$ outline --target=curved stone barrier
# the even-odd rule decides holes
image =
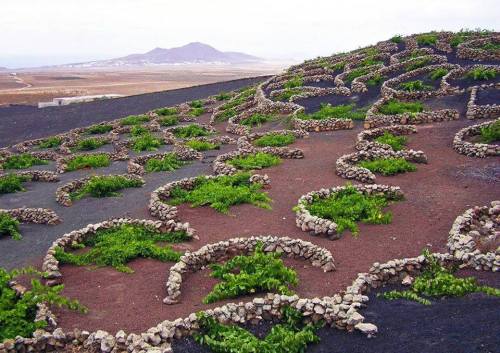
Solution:
[[[490,156],[500,156],[500,146],[495,144],[475,143],[469,142],[464,139],[481,134],[480,133],[482,128],[489,126],[500,121],[500,118],[495,120],[486,122],[461,129],[454,137],[453,142],[453,147],[458,153],[463,154],[470,157],[477,157],[482,158]]]
[[[475,207],[467,210],[461,215],[456,218],[449,233],[448,241],[447,245],[450,253],[458,260],[467,264],[473,267],[477,270],[484,270],[496,272],[500,271],[500,201],[493,201],[490,206]],[[483,247],[491,251],[484,251],[484,249],[479,249],[478,245]]]
[[[203,124],[194,122],[187,125],[180,125],[167,128],[162,130],[163,137],[162,137],[165,143],[168,144],[173,144],[179,141],[190,139],[191,138],[179,138],[175,136],[175,131],[180,128],[190,125],[195,125],[199,127],[204,129],[211,134],[213,134],[217,132],[217,130],[212,126],[208,124]]]
[[[258,243],[263,243],[263,252],[277,252],[284,253],[288,256],[310,261],[314,267],[321,267],[325,273],[335,270],[333,255],[327,250],[311,243],[300,239],[294,239],[287,237],[265,236],[257,236],[259,237],[241,238],[234,238],[216,243],[205,245],[195,252],[188,252],[181,257],[180,261],[171,267],[166,285],[168,296],[162,301],[166,304],[173,304],[178,303],[178,298],[181,294],[182,275],[187,272],[196,272],[210,264],[226,260],[238,253],[245,254],[251,253],[256,247]]]
[[[342,235],[337,233],[337,224],[333,221],[315,216],[311,215],[306,206],[314,201],[315,198],[326,198],[346,188],[345,186],[338,186],[328,189],[321,189],[317,191],[312,191],[300,197],[297,205],[295,209],[296,217],[296,225],[304,231],[309,232],[313,235],[318,235],[322,234],[327,235],[329,239],[334,240],[339,239]],[[379,195],[384,195],[390,199],[401,199],[404,195],[399,187],[375,184],[368,185],[358,184],[352,186],[360,192],[364,194]]]
[[[5,175],[12,174],[22,177],[26,177],[29,181],[36,182],[56,182],[60,180],[58,174],[52,171],[40,170],[28,170],[26,171],[20,171],[5,173],[0,173],[0,177]]]
[[[479,86],[475,86],[471,88],[471,93],[469,101],[467,107],[466,117],[472,120],[476,119],[489,118],[495,118],[500,117],[500,104],[476,105],[478,91],[489,89],[500,89],[500,84],[495,84],[493,85],[488,85],[485,87]]]
[[[377,149],[393,150],[390,145],[380,143],[374,140],[381,136],[385,133],[390,133],[396,136],[408,135],[412,134],[417,133],[417,128],[413,125],[392,125],[383,127],[365,130],[361,132],[357,135],[357,139],[355,147],[358,151],[364,150]]]
[[[63,173],[67,172],[67,163],[75,158],[79,156],[102,155],[108,156],[111,161],[123,161],[129,159],[129,156],[127,147],[127,142],[121,143],[114,144],[115,150],[114,152],[101,152],[81,153],[77,153],[66,156],[59,157],[56,161],[56,171],[59,173]]]
[[[150,159],[161,159],[168,155],[174,153],[180,160],[185,161],[201,160],[203,157],[202,153],[196,151],[186,146],[180,145],[176,145],[172,152],[150,154],[139,156],[131,159],[128,163],[127,168],[127,172],[130,174],[143,175],[146,173],[145,166]]]
[[[42,224],[53,225],[61,223],[61,220],[57,214],[53,210],[44,208],[34,208],[20,207],[22,208],[8,209],[0,209],[0,213],[6,213],[17,220],[22,223],[29,223]]]
[[[485,44],[493,43],[500,44],[500,36],[495,35],[489,37],[476,39],[468,41],[462,43],[457,46],[457,56],[461,59],[468,59],[476,61],[481,61],[485,60],[492,61],[496,61],[500,60],[500,51],[489,51],[479,48],[481,46]]]

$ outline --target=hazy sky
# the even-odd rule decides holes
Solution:
[[[0,23],[0,66],[16,67],[108,58],[147,51],[155,47],[170,47],[183,45],[192,41],[200,41],[225,51],[240,51],[267,58],[300,59],[329,54],[333,52],[352,49],[385,39],[397,33],[407,34],[437,29],[454,30],[479,27],[497,30],[500,16],[500,0],[349,0],[345,1],[325,0],[176,0],[1,0]]]

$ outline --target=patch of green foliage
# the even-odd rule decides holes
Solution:
[[[85,132],[88,134],[103,134],[109,132],[113,129],[112,125],[105,124],[103,125],[98,125],[92,126],[86,129]]]
[[[218,149],[220,148],[220,144],[210,142],[206,141],[202,141],[193,139],[188,141],[187,142],[186,140],[185,145],[197,151],[204,151]]]
[[[131,115],[121,119],[120,124],[123,126],[132,125],[136,125],[141,124],[150,120],[149,116],[145,115]]]
[[[468,78],[475,80],[488,80],[496,78],[496,70],[494,69],[490,69],[482,67],[477,67],[473,69],[472,69],[467,72],[465,76]]]
[[[185,232],[168,232],[164,233],[152,228],[136,225],[122,225],[115,228],[99,230],[93,235],[84,240],[83,245],[88,248],[86,252],[78,254],[66,252],[60,247],[56,248],[55,256],[57,260],[64,264],[71,264],[79,266],[92,265],[101,266],[111,266],[120,272],[131,273],[134,271],[125,264],[139,257],[155,259],[163,262],[178,261],[182,254],[174,250],[169,246],[165,246],[161,247],[156,243],[163,242],[173,243],[185,241],[188,237]]]
[[[372,87],[380,85],[387,77],[378,73],[366,81],[366,85],[370,87]]]
[[[19,221],[11,216],[7,213],[3,212],[0,212],[0,236],[10,236],[15,240],[19,240],[22,238],[20,233],[19,230]]]
[[[438,38],[436,34],[431,33],[429,34],[422,34],[417,36],[416,39],[418,44],[421,45],[427,45],[425,46],[435,45],[437,41]]]
[[[252,87],[248,88],[242,89],[239,95],[228,102],[223,104],[220,108],[220,110],[225,111],[231,109],[233,109],[245,102],[248,98],[252,96],[256,93],[256,89]]]
[[[30,268],[8,271],[0,267],[0,343],[7,339],[13,339],[17,336],[27,337],[31,337],[34,331],[38,329],[44,328],[48,325],[46,321],[35,321],[37,308],[38,304],[46,303],[50,305],[69,308],[71,310],[77,310],[81,312],[87,312],[86,308],[79,304],[79,302],[60,295],[64,287],[63,285],[59,285],[51,287],[41,284],[38,279],[31,279],[31,288],[24,292],[23,296],[18,296],[15,290],[10,287],[9,283],[22,275],[36,275],[40,276],[43,274]]]
[[[483,143],[489,143],[500,140],[500,121],[497,121],[487,126],[482,127],[480,131],[481,141]]]
[[[255,113],[250,116],[241,120],[240,124],[253,127],[257,126],[261,126],[264,123],[271,121],[275,119],[275,116],[270,114],[265,114]]]
[[[374,57],[367,57],[360,62],[359,67],[366,67],[376,65],[383,64],[383,61],[375,59]]]
[[[62,138],[60,137],[54,136],[43,140],[38,146],[40,148],[52,148],[59,147],[62,143]]]
[[[139,187],[144,184],[141,180],[129,179],[123,176],[118,175],[114,176],[93,176],[86,182],[82,188],[70,194],[71,200],[78,200],[86,196],[90,196],[98,198],[116,196],[120,195],[119,191],[126,188]]]
[[[238,114],[236,110],[233,108],[229,108],[231,109],[224,110],[220,113],[218,114],[216,118],[216,122],[221,122],[229,120],[232,117],[237,115]]]
[[[300,94],[302,92],[301,88],[293,88],[291,89],[286,89],[276,96],[275,99],[279,101],[289,101],[289,100],[292,96]]]
[[[225,92],[220,92],[219,94],[215,96],[215,98],[217,101],[221,101],[228,100],[233,96],[229,93]]]
[[[366,75],[367,74],[370,72],[370,69],[366,67],[360,67],[350,71],[345,77],[345,80],[343,80],[347,83],[351,83],[355,78]]]
[[[440,79],[446,75],[449,71],[448,69],[443,68],[439,68],[434,70],[427,76],[432,80],[436,80]]]
[[[159,124],[162,126],[166,127],[173,126],[178,124],[179,120],[177,116],[167,116],[160,119],[159,120]]]
[[[393,36],[390,40],[392,42],[398,44],[402,42],[403,38],[401,35],[397,35]]]
[[[195,124],[189,124],[191,125],[182,126],[177,128],[173,130],[174,135],[179,138],[190,138],[203,136],[207,136],[211,135],[211,133],[205,129],[205,128]]]
[[[290,89],[300,87],[302,87],[304,83],[303,77],[300,75],[295,75],[295,76],[284,83],[283,87],[286,89]]]
[[[229,298],[235,298],[242,295],[264,292],[271,292],[286,295],[292,295],[293,293],[289,288],[290,285],[294,286],[298,284],[298,279],[296,271],[290,268],[286,267],[281,259],[281,253],[275,252],[264,253],[262,243],[258,243],[253,253],[249,255],[244,255],[236,256],[223,264],[213,264],[209,266],[212,271],[211,277],[221,280],[214,287],[210,293],[203,299],[203,303],[207,304]]]
[[[395,175],[396,174],[416,171],[416,167],[411,163],[407,161],[403,158],[380,158],[378,159],[361,161],[358,165],[371,171],[375,173],[380,173],[385,176]]]
[[[14,193],[20,191],[24,191],[25,189],[23,187],[22,183],[28,181],[30,177],[24,176],[20,176],[13,174],[9,174],[1,176],[0,177],[0,194]]]
[[[457,297],[461,297],[468,294],[480,292],[493,296],[500,297],[500,289],[486,286],[480,286],[474,277],[459,278],[453,275],[453,272],[440,265],[438,261],[430,253],[426,248],[423,253],[426,259],[428,264],[422,274],[416,277],[410,288],[405,291],[390,291],[377,295],[390,300],[399,299],[405,299],[415,301],[424,305],[431,305],[431,301],[427,298]]]
[[[172,171],[180,168],[186,164],[186,162],[179,159],[175,153],[167,153],[164,157],[160,159],[154,158],[149,159],[146,163],[145,168],[146,172],[151,173],[149,172]]]
[[[136,137],[134,136],[139,136],[149,132],[149,130],[145,127],[138,125],[134,125],[136,126],[132,126],[130,130],[130,135]]]
[[[390,146],[391,146],[394,151],[399,151],[403,149],[407,143],[407,138],[404,136],[399,136],[393,135],[393,134],[386,131],[384,134],[376,138],[375,141],[382,144],[386,144]]]
[[[432,60],[428,57],[426,56],[421,58],[420,58],[408,63],[404,66],[404,70],[407,72],[415,70],[419,68],[421,68],[428,65],[431,61]]]
[[[311,114],[307,114],[303,113],[297,115],[298,118],[304,120],[313,120],[336,119],[345,119],[360,120],[364,120],[366,116],[366,109],[356,108],[354,104],[332,106],[330,103],[326,104],[322,103],[319,111]]]
[[[481,48],[482,49],[487,51],[496,52],[500,51],[500,43],[490,43],[492,42],[484,44]]]
[[[204,177],[197,177],[195,183],[193,190],[186,190],[177,186],[171,191],[168,203],[172,205],[178,205],[184,203],[191,203],[191,207],[198,207],[207,205],[222,213],[228,213],[230,206],[241,204],[248,203],[261,208],[270,209],[270,199],[267,193],[261,191],[263,186],[259,183],[252,183],[249,181],[250,173],[239,173],[231,176],[221,176],[211,179],[207,179]]]
[[[94,154],[90,155],[83,155],[77,156],[71,159],[67,162],[66,171],[72,171],[87,168],[95,168],[106,167],[110,165],[111,161],[108,155],[104,154]]]
[[[43,160],[26,153],[27,154],[20,154],[7,157],[2,164],[3,169],[23,169],[28,168],[34,165],[45,165],[49,163],[47,160]]]
[[[228,161],[228,163],[238,169],[246,171],[251,170],[267,168],[273,166],[277,165],[281,163],[281,159],[277,156],[267,153],[259,152],[254,154],[250,154],[242,157],[237,157],[232,159]]]
[[[413,80],[415,81],[410,81],[401,83],[399,84],[399,88],[408,92],[425,91],[432,90],[435,88],[434,87],[430,85],[424,84],[424,82],[420,80]]]
[[[89,139],[84,139],[77,142],[77,144],[75,148],[75,150],[82,151],[87,151],[96,149],[106,144],[106,141],[100,139],[94,138],[87,138]]]
[[[148,132],[139,135],[132,138],[132,149],[137,152],[144,151],[154,151],[158,149],[163,143],[162,139],[155,136]]]
[[[194,335],[195,340],[200,344],[208,347],[212,352],[219,353],[304,353],[309,344],[319,342],[319,337],[315,334],[320,325],[315,325],[309,324],[304,326],[302,323],[303,319],[302,313],[291,307],[286,307],[282,309],[282,323],[273,326],[266,338],[260,339],[248,331],[236,325],[224,325],[203,313],[199,313],[197,317],[200,324],[200,332]]]
[[[160,116],[170,116],[175,115],[178,113],[178,109],[174,107],[164,107],[166,108],[162,108],[155,110],[155,113],[159,115]]]
[[[254,145],[261,147],[281,147],[289,145],[295,142],[296,139],[294,135],[290,133],[282,134],[271,133],[267,133],[254,141]]]
[[[334,64],[325,64],[325,67],[333,71],[340,71],[344,69],[346,64],[346,63],[342,61]]]
[[[188,114],[193,117],[197,117],[205,113],[205,108],[201,107],[194,107],[196,108],[191,108]]]
[[[381,210],[389,204],[389,199],[384,195],[366,195],[357,191],[352,185],[348,184],[345,188],[334,194],[326,198],[322,198],[315,196],[312,203],[305,206],[312,215],[333,221],[337,224],[337,231],[340,235],[347,228],[356,236],[359,232],[357,222],[361,222],[369,224],[389,224],[392,220],[392,214],[389,212],[385,213]]]
[[[204,105],[202,100],[194,100],[190,102],[189,105],[192,108],[202,108],[203,106]]]
[[[408,113],[412,114],[422,112],[424,109],[424,105],[420,102],[402,102],[395,99],[391,99],[378,108],[380,113],[386,115],[395,115],[399,114]]]

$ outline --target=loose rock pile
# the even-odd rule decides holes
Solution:
[[[466,139],[480,134],[482,128],[492,125],[496,122],[500,121],[500,118],[495,120],[486,122],[467,127],[460,130],[455,135],[453,141],[453,147],[458,153],[463,154],[470,157],[477,157],[482,158],[490,156],[500,156],[500,145],[481,143],[474,143],[466,141]]]

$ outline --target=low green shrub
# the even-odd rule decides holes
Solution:
[[[2,165],[3,169],[25,169],[30,167],[34,165],[45,165],[49,163],[49,161],[38,158],[26,153],[25,154],[14,155],[6,158]]]
[[[395,99],[391,99],[378,108],[380,113],[386,115],[394,115],[406,113],[418,113],[424,111],[424,105],[420,102],[402,102]]]
[[[256,93],[256,89],[254,87],[250,87],[241,90],[239,95],[228,102],[221,105],[220,110],[224,111],[229,109],[233,109],[245,102],[245,101]]]
[[[178,109],[174,107],[164,107],[166,108],[162,108],[155,110],[155,113],[159,115],[160,116],[170,116],[175,115],[178,113]]]
[[[397,35],[393,36],[390,40],[392,42],[398,44],[402,42],[403,38],[401,35]]]
[[[106,141],[95,138],[87,138],[89,139],[84,139],[77,142],[77,144],[75,148],[75,150],[82,151],[87,151],[96,149],[106,144]]]
[[[108,155],[104,154],[93,154],[91,155],[85,155],[77,156],[73,158],[68,161],[66,167],[66,171],[72,171],[87,168],[95,168],[106,167],[110,165],[111,161]]]
[[[208,136],[212,134],[203,127],[195,124],[189,124],[191,125],[182,126],[177,128],[173,130],[174,135],[179,138],[190,138],[204,136]]]
[[[132,149],[137,152],[146,151],[153,151],[157,150],[160,146],[164,144],[161,138],[156,137],[148,132],[132,138]]]
[[[429,34],[422,34],[417,36],[416,39],[418,44],[428,46],[437,44],[436,43],[438,38],[436,34],[431,33]]]
[[[488,51],[495,52],[499,52],[500,50],[500,43],[487,43],[482,46],[481,45],[481,49]]]
[[[218,149],[220,148],[220,144],[214,143],[212,143],[207,141],[193,140],[185,141],[185,145],[197,151],[204,151]]]
[[[153,172],[168,171],[172,171],[180,168],[186,164],[187,162],[180,160],[175,153],[167,153],[163,158],[159,159],[154,158],[150,159],[146,162],[145,169],[147,173]]]
[[[383,64],[383,61],[375,59],[374,57],[367,57],[360,62],[359,67],[368,67],[370,66]]]
[[[309,344],[319,342],[319,337],[315,334],[320,325],[316,325],[308,324],[304,326],[302,313],[295,309],[290,307],[286,307],[282,309],[282,323],[274,325],[265,338],[261,339],[257,337],[250,332],[236,325],[224,325],[204,313],[199,313],[197,317],[200,324],[200,332],[194,335],[195,340],[200,344],[208,347],[212,352],[223,353],[304,353]]]
[[[254,142],[255,145],[261,147],[281,147],[289,145],[295,142],[296,139],[294,135],[290,133],[282,134],[268,133],[257,139]]]
[[[19,231],[19,226],[20,222],[16,219],[11,216],[7,213],[3,212],[0,212],[0,236],[10,236],[15,240],[20,240],[22,237]]]
[[[253,127],[257,126],[261,126],[262,124],[273,120],[277,118],[275,116],[270,114],[265,114],[255,113],[250,116],[241,120],[240,124]]]
[[[366,67],[360,67],[350,71],[345,77],[344,81],[346,82],[344,83],[351,83],[355,78],[363,76],[368,74],[369,72],[370,74],[370,69]]]
[[[134,125],[136,126],[132,126],[130,130],[130,135],[134,137],[142,135],[149,132],[149,130],[145,127],[138,125]]]
[[[432,90],[435,88],[434,87],[430,85],[424,84],[424,82],[420,80],[414,80],[416,81],[412,81],[404,82],[399,84],[399,88],[408,92],[425,91]]]
[[[205,108],[201,107],[194,107],[196,108],[191,108],[188,114],[193,117],[197,117],[205,113]]]
[[[233,96],[229,93],[225,92],[220,92],[219,94],[215,96],[215,98],[217,101],[221,101],[228,100]]]
[[[63,138],[54,136],[43,140],[38,146],[40,148],[44,148],[42,149],[48,148],[52,148],[59,147],[62,143],[62,139]]]
[[[312,215],[333,221],[337,224],[337,231],[340,235],[347,228],[355,235],[359,234],[359,229],[356,223],[361,222],[369,224],[389,224],[392,220],[392,214],[389,212],[385,213],[381,210],[389,204],[389,199],[384,195],[366,195],[357,191],[352,185],[347,184],[346,188],[326,198],[321,198],[315,196],[312,203],[305,206]]]
[[[375,173],[380,173],[385,176],[395,175],[396,174],[416,171],[416,167],[411,163],[407,161],[403,158],[380,158],[378,159],[361,161],[358,165],[371,171]]]
[[[168,127],[169,126],[173,126],[178,124],[179,120],[177,116],[167,116],[160,119],[159,120],[159,124],[162,126]]]
[[[416,277],[410,288],[405,291],[390,291],[377,295],[390,300],[399,299],[405,299],[415,301],[424,305],[430,305],[431,301],[427,298],[456,297],[460,297],[472,293],[481,292],[493,296],[500,297],[500,289],[486,286],[480,286],[474,277],[469,277],[461,278],[454,276],[452,272],[439,264],[437,260],[433,257],[426,248],[423,253],[428,263],[422,274]]]
[[[142,123],[147,122],[150,120],[149,116],[145,115],[131,115],[122,119],[121,119],[120,123],[122,126],[133,125],[141,124]]]
[[[304,82],[302,75],[295,75],[295,76],[284,83],[283,87],[286,89],[290,89],[294,88],[301,87],[303,86]]]
[[[238,114],[236,110],[233,108],[229,108],[231,109],[224,110],[220,113],[217,116],[215,121],[217,122],[221,122],[226,121],[235,116]]]
[[[292,96],[300,94],[302,91],[302,89],[300,88],[294,88],[290,89],[286,89],[284,90],[279,94],[275,97],[275,100],[280,101],[289,101],[289,100]]]
[[[346,63],[342,61],[334,64],[328,64],[330,63],[325,64],[325,67],[333,71],[340,71],[344,70]]]
[[[263,244],[259,243],[252,254],[236,256],[223,264],[213,264],[209,266],[212,271],[211,277],[221,280],[202,301],[207,304],[225,299],[238,297],[242,295],[266,292],[272,292],[284,295],[292,295],[293,293],[288,287],[298,285],[298,279],[296,271],[290,268],[286,267],[281,259],[281,253],[275,252],[264,253],[263,248]]]
[[[298,118],[304,120],[312,120],[335,119],[345,119],[360,120],[364,120],[366,116],[366,109],[356,108],[354,104],[332,106],[330,103],[326,104],[322,103],[319,111],[311,114],[307,114],[303,113],[297,115]]]
[[[67,252],[60,247],[56,248],[55,256],[58,261],[63,264],[71,264],[79,266],[94,265],[99,267],[106,266],[111,266],[120,272],[131,273],[134,271],[125,264],[139,257],[155,259],[163,262],[178,261],[182,254],[174,250],[169,246],[160,247],[157,243],[162,242],[166,242],[173,243],[185,241],[188,237],[185,232],[161,232],[155,229],[143,226],[135,225],[122,225],[115,228],[99,230],[93,235],[84,240],[83,246],[88,247],[88,251],[78,254]]]
[[[201,108],[205,105],[204,104],[202,100],[194,100],[190,102],[189,105],[192,108]]]
[[[30,179],[26,176],[20,176],[13,174],[8,174],[6,175],[0,176],[0,194],[14,193],[19,191],[23,191],[25,190],[22,184]]]
[[[490,69],[481,67],[477,67],[475,68],[470,70],[466,73],[465,77],[470,79],[477,80],[488,80],[496,78],[496,70],[494,69]]]
[[[376,138],[375,141],[382,144],[386,144],[390,146],[391,146],[394,151],[399,151],[403,149],[407,143],[407,138],[404,136],[399,136],[393,135],[393,134],[386,131],[384,134]]]
[[[85,130],[85,133],[90,134],[103,134],[109,132],[113,129],[112,125],[104,124],[102,125],[95,125],[90,127]]]
[[[281,163],[281,159],[277,156],[267,153],[259,152],[254,154],[250,154],[242,157],[237,157],[232,159],[228,161],[228,163],[238,169],[246,171],[251,170],[267,168],[273,166],[277,165]]]
[[[415,70],[426,66],[431,62],[431,58],[430,58],[426,56],[421,58],[420,58],[408,63],[404,65],[404,70],[407,72]]]
[[[446,75],[449,71],[448,69],[443,68],[439,68],[434,70],[429,74],[429,78],[432,80],[436,80],[440,79]]]
[[[71,200],[78,200],[86,196],[90,196],[98,198],[116,196],[122,195],[118,191],[122,190],[126,188],[139,187],[145,184],[141,180],[129,179],[123,176],[116,175],[118,176],[93,176],[86,182],[82,188],[70,194]]]
[[[366,85],[370,87],[372,87],[380,85],[387,77],[378,73],[366,81]]]
[[[482,127],[480,131],[481,141],[483,143],[489,143],[500,140],[500,121],[497,121],[492,124],[488,126]]]
[[[204,177],[197,177],[195,183],[193,190],[188,190],[178,187],[172,189],[168,203],[172,205],[178,205],[184,203],[191,203],[192,207],[198,207],[207,205],[216,210],[223,213],[228,213],[230,206],[241,204],[248,203],[261,208],[270,209],[270,199],[267,193],[261,191],[263,186],[259,183],[252,183],[249,181],[250,173],[240,173],[229,176],[221,176],[211,179],[207,179]]]
[[[65,286],[59,285],[51,287],[43,285],[38,279],[31,279],[31,288],[24,292],[22,296],[17,295],[15,290],[10,287],[9,283],[13,281],[18,277],[22,275],[36,275],[40,276],[43,274],[31,268],[9,271],[0,267],[0,343],[7,339],[14,339],[18,336],[25,337],[31,337],[35,330],[44,328],[48,325],[46,321],[35,321],[38,304],[45,303],[52,306],[65,307],[85,313],[88,310],[76,300],[70,300],[69,298],[59,295]]]

